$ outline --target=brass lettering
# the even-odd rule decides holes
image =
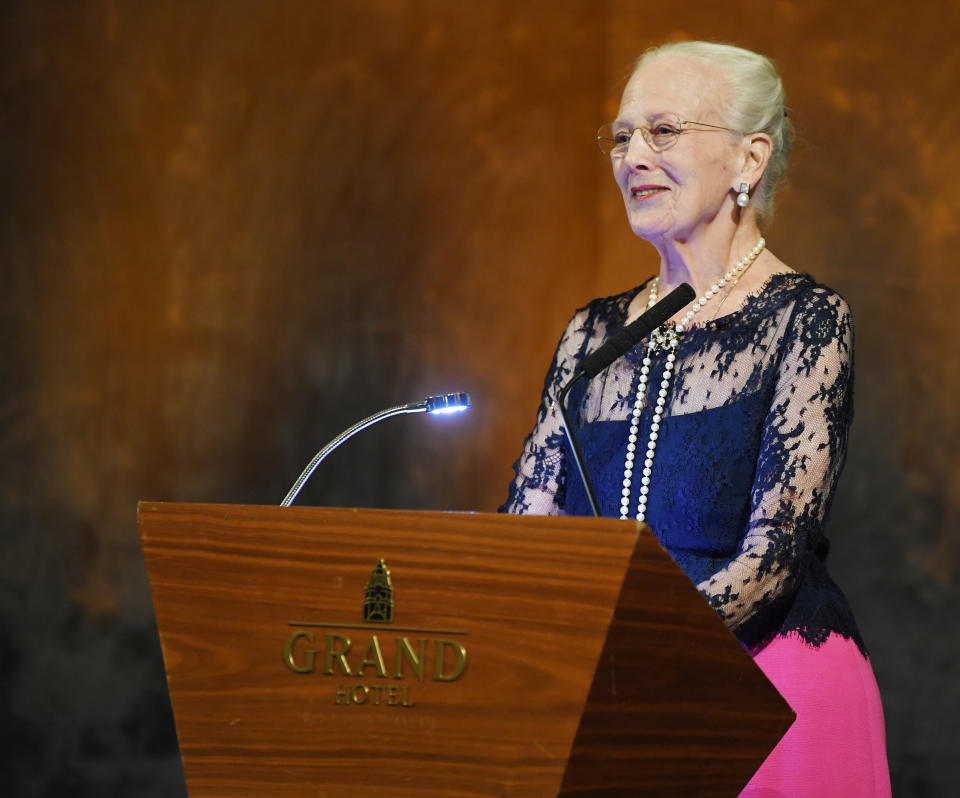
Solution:
[[[291,671],[295,673],[309,673],[313,672],[315,665],[316,649],[304,649],[305,659],[303,665],[298,665],[295,659],[293,650],[296,643],[300,638],[304,638],[310,643],[315,643],[315,639],[312,632],[303,630],[299,630],[291,634],[287,639],[284,645],[283,652],[283,658],[284,662]]]
[[[361,705],[369,703],[375,706],[406,707],[414,707],[414,702],[410,699],[409,686],[393,685],[369,685],[361,684],[347,685],[337,684],[334,693],[334,704],[339,705]]]
[[[405,659],[409,663],[414,673],[419,681],[423,682],[423,665],[425,658],[425,650],[427,642],[426,638],[417,638],[418,652],[415,654],[409,640],[405,636],[398,639],[395,679],[404,679],[404,669],[403,664]]]
[[[466,649],[459,643],[450,639],[435,638],[435,663],[433,681],[455,681],[462,673],[466,664]],[[453,650],[456,662],[451,672],[445,672],[445,653],[448,648]]]
[[[349,676],[353,675],[349,667],[346,657],[350,650],[351,642],[348,638],[342,635],[326,633],[325,660],[325,665],[323,673],[326,675],[333,675],[335,659],[339,663],[344,675]],[[339,647],[335,648],[335,644],[339,644]]]
[[[363,659],[358,667],[356,675],[362,678],[366,667],[372,666],[376,667],[378,677],[386,678],[387,674],[383,657],[377,636],[372,635]]]
[[[369,694],[369,689],[366,685],[355,685],[352,690],[352,702],[355,704],[361,704],[365,703]]]
[[[359,663],[355,653],[352,665],[350,657],[354,644],[346,634],[331,632],[325,634],[322,673],[327,676],[370,677],[369,669],[374,668],[378,679],[414,679],[423,683],[426,670],[432,670],[431,679],[436,682],[453,682],[460,678],[465,671],[467,663],[467,649],[456,639],[397,636],[393,638],[397,651],[388,651],[388,655],[395,656],[395,670],[388,671],[379,634],[371,634]],[[363,685],[345,686],[337,683],[334,693],[334,704],[339,705],[356,705],[365,704],[410,707],[414,706],[408,687],[401,684]],[[291,672],[300,674],[317,672],[317,660],[320,653],[316,632],[299,628],[290,634],[284,642],[282,653],[283,662]],[[432,668],[427,655],[433,656]]]

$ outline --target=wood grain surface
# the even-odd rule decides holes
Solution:
[[[141,503],[140,525],[190,798],[221,796],[365,796],[534,797],[570,795],[733,795],[787,726],[785,705],[651,534],[631,523],[605,519],[515,517],[487,514]],[[362,624],[362,606],[365,584],[380,557],[391,571],[396,608],[392,624]],[[408,667],[396,678],[396,639],[425,640],[423,680]],[[453,643],[466,650],[466,666],[455,681],[435,681],[432,657],[437,639],[446,640],[445,675],[454,671]],[[314,643],[301,637],[293,648],[293,664],[307,671],[310,648],[317,651],[311,672],[295,673],[284,661],[284,644],[295,631],[313,635]],[[350,640],[346,676],[336,656],[323,657],[327,633],[339,651]],[[369,640],[376,633],[386,667],[381,673]]]
[[[650,533],[639,536],[621,591],[578,730],[560,795],[613,798],[631,796],[693,796],[721,798],[737,796],[794,720],[796,715],[691,583]]]

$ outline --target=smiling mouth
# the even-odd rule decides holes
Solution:
[[[658,194],[664,191],[670,191],[662,186],[636,186],[630,189],[630,196],[636,200],[643,200],[653,196],[654,194]]]
[[[642,200],[650,197],[654,195],[669,190],[663,187],[653,186],[639,186],[631,189],[631,197],[636,200]]]

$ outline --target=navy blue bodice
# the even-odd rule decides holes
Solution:
[[[774,634],[797,633],[815,645],[833,631],[861,642],[848,604],[826,570],[827,541],[823,532],[834,487],[843,464],[852,409],[852,325],[845,301],[804,274],[777,274],[738,311],[686,331],[681,340],[653,462],[646,522],[685,572],[746,645],[755,647]],[[536,424],[515,467],[517,475],[502,511],[590,515],[590,509],[552,401],[583,357],[624,326],[629,304],[643,286],[619,296],[598,300],[577,312],[564,333],[546,380]],[[591,381],[579,381],[568,398],[575,431],[603,515],[619,517],[630,414],[638,384],[640,359],[652,357],[647,395],[638,430],[638,466],[650,431],[652,409],[663,373],[665,353],[649,353],[643,342]],[[631,496],[631,518],[636,511],[636,493]]]

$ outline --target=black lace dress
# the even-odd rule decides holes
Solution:
[[[806,274],[776,274],[737,311],[687,330],[680,339],[651,471],[645,522],[736,635],[797,713],[797,719],[741,795],[847,798],[890,795],[882,707],[873,672],[847,600],[827,572],[828,543],[824,533],[834,489],[843,466],[852,414],[852,320],[845,300]],[[547,377],[534,429],[525,442],[503,511],[536,514],[592,514],[569,452],[554,399],[584,357],[624,326],[629,305],[642,286],[621,295],[597,300],[577,311],[563,334]],[[643,342],[588,383],[580,381],[567,398],[576,433],[603,515],[619,517],[630,421],[647,343]],[[651,356],[646,400],[637,435],[637,464],[640,469],[667,356],[662,350]],[[633,476],[631,510],[635,511],[640,471]]]
[[[828,543],[824,533],[832,496],[845,458],[848,431],[852,416],[852,323],[848,306],[839,295],[804,274],[776,274],[736,312],[691,328],[681,337],[652,469],[646,521],[662,543],[745,645],[754,648],[775,634],[795,633],[816,646],[833,631],[863,646],[847,601],[826,570]],[[535,428],[526,441],[504,510],[517,513],[589,515],[590,507],[568,451],[554,397],[575,372],[581,359],[624,326],[628,307],[642,286],[619,296],[596,300],[575,314],[562,337],[547,377]],[[630,419],[639,377],[639,361],[648,353],[645,341],[588,383],[581,381],[571,392],[568,406],[603,515],[618,516]],[[644,450],[666,358],[662,351],[652,356],[646,406],[640,420],[637,449]]]

